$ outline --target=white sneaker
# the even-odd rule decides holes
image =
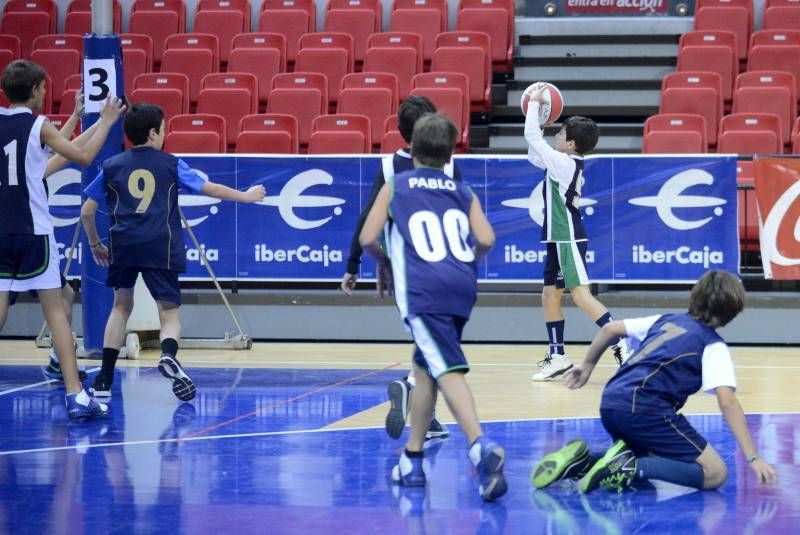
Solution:
[[[532,375],[532,381],[546,381],[554,379],[560,376],[569,369],[573,367],[573,363],[564,355],[557,354],[551,355],[546,353],[545,359],[541,361],[537,364],[541,368],[540,371]]]
[[[631,356],[631,352],[628,346],[626,338],[621,338],[619,342],[611,347],[613,351],[614,357],[620,367]]]

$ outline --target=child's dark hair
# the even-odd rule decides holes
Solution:
[[[445,116],[438,114],[426,114],[417,121],[413,130],[411,154],[422,165],[435,168],[441,168],[450,161],[458,134],[456,126]]]
[[[148,141],[150,129],[154,129],[159,133],[164,116],[162,109],[157,105],[141,102],[133,105],[126,113],[123,124],[123,128],[126,136],[136,146],[145,144]]]
[[[563,124],[565,131],[565,137],[566,141],[574,141],[575,145],[575,151],[581,155],[588,153],[595,148],[599,137],[599,130],[597,125],[592,119],[581,116],[573,116],[565,120]]]
[[[400,106],[398,110],[398,128],[402,137],[410,145],[415,124],[419,118],[426,114],[433,114],[437,112],[437,109],[429,99],[423,96],[411,95]]]
[[[15,104],[25,103],[31,100],[33,89],[46,79],[46,72],[42,67],[35,63],[25,60],[16,60],[9,64],[3,72],[0,84],[10,103]]]
[[[734,319],[744,309],[745,292],[743,285],[737,277],[729,272],[717,270],[712,270],[705,273],[694,286],[691,292],[689,312],[695,319],[713,328],[724,326]]]

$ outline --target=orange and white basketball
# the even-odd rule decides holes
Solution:
[[[545,126],[549,125],[558,120],[563,110],[564,102],[561,92],[556,86],[550,83],[546,83],[547,87],[547,91],[545,91],[545,102],[539,106],[539,121],[540,125]],[[531,84],[523,93],[521,99],[521,106],[523,114],[527,114],[529,98],[529,92],[535,84]]]

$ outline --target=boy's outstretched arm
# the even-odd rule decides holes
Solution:
[[[207,181],[200,190],[203,194],[216,198],[246,203],[251,203],[258,202],[264,199],[266,192],[263,185],[257,185],[251,186],[248,190],[244,192],[216,183]]]
[[[626,337],[627,333],[624,321],[618,320],[607,323],[603,326],[593,340],[587,352],[585,359],[580,365],[574,366],[564,374],[564,380],[567,387],[571,389],[577,389],[586,384],[602,354],[620,337]]]
[[[725,419],[750,466],[756,474],[760,483],[772,485],[778,483],[778,476],[774,468],[765,461],[759,457],[747,426],[744,413],[733,390],[726,386],[719,386],[715,390],[719,407]]]
[[[469,218],[470,228],[475,239],[475,254],[477,259],[485,255],[494,246],[495,240],[495,234],[481,207],[480,202],[476,195],[473,192],[473,197],[470,209]]]
[[[41,132],[41,142],[50,147],[57,153],[69,160],[82,165],[89,165],[94,159],[104,143],[111,127],[125,110],[121,100],[109,98],[100,113],[100,118],[96,132],[90,138],[86,144],[82,147],[62,137],[57,129],[48,121],[43,124]]]

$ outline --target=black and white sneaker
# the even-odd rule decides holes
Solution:
[[[112,396],[111,391],[113,382],[113,378],[107,378],[98,374],[95,378],[92,385],[89,390],[89,392],[93,397],[102,398],[109,398]]]
[[[427,441],[435,439],[444,439],[449,437],[449,432],[448,428],[434,417],[425,436],[425,440]]]
[[[185,372],[175,356],[166,354],[162,354],[158,364],[158,369],[163,376],[173,381],[172,389],[175,396],[182,401],[188,401],[194,398],[196,394],[196,388],[193,382]]]
[[[60,364],[54,352],[51,352],[48,366],[43,371],[44,375],[49,379],[55,380],[64,382]],[[87,373],[83,370],[78,369],[79,381],[84,382],[87,377]]]
[[[386,417],[385,424],[385,429],[387,433],[391,438],[396,439],[401,436],[405,427],[408,414],[410,407],[409,403],[411,390],[411,386],[405,377],[391,382],[387,388],[388,395],[390,402],[390,409]]]

